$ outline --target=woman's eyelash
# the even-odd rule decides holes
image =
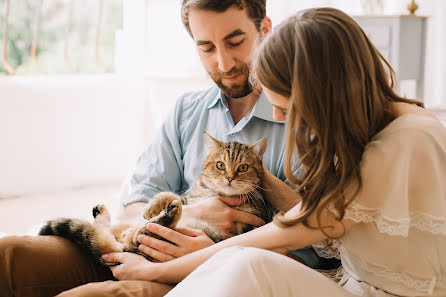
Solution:
[[[229,43],[231,47],[232,46],[233,47],[241,45],[243,43],[244,39],[242,39],[242,40],[236,43]]]

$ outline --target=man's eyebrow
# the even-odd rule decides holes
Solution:
[[[229,34],[224,37],[223,40],[225,40],[225,41],[234,37],[237,36],[246,34],[245,32],[239,29],[237,29],[235,30]]]
[[[239,29],[237,29],[235,30],[224,37],[223,40],[226,41],[236,36],[247,34],[245,32]],[[196,43],[197,46],[212,44],[212,42],[211,41],[203,40],[197,40]]]

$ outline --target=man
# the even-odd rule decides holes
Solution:
[[[268,137],[268,148],[264,158],[265,165],[276,175],[282,175],[281,163],[284,140],[284,124],[275,122],[272,118],[272,108],[264,96],[259,99],[259,93],[253,90],[248,78],[250,69],[249,60],[251,53],[263,36],[271,30],[271,21],[265,15],[265,1],[251,1],[244,3],[240,1],[211,1],[184,1],[182,10],[183,22],[194,40],[201,60],[205,68],[217,86],[205,91],[188,94],[178,100],[173,113],[169,114],[158,135],[143,155],[132,179],[131,192],[128,198],[123,201],[126,206],[125,217],[133,217],[140,214],[148,199],[161,191],[183,192],[189,190],[198,178],[206,154],[203,141],[203,132],[207,132],[217,139],[223,141],[237,141],[250,144],[263,137]],[[200,204],[184,207],[184,215],[195,216],[212,221],[225,229],[228,235],[235,234],[235,221],[259,226],[264,223],[260,218],[231,208],[234,202],[230,198],[214,197]],[[184,254],[182,245],[187,245],[187,237],[178,237],[185,239],[169,247],[167,243],[146,238],[146,243],[153,246],[144,248],[144,252],[161,261]],[[174,255],[162,255],[153,245],[154,242],[170,250]],[[162,230],[160,235],[172,241],[173,232],[153,225],[154,228]]]
[[[272,117],[273,109],[264,96],[255,91],[248,80],[250,57],[261,38],[271,31],[271,21],[265,14],[265,0],[182,0],[182,16],[184,25],[194,40],[203,65],[218,86],[203,92],[186,94],[178,100],[174,110],[168,116],[156,138],[143,155],[133,175],[129,195],[123,202],[125,206],[124,219],[139,216],[147,201],[157,193],[163,191],[185,192],[193,185],[200,173],[205,154],[202,135],[204,130],[220,141],[238,141],[244,143],[252,143],[263,137],[268,137],[268,147],[264,157],[264,163],[274,175],[284,180],[282,169],[282,158],[285,139],[285,127],[283,122],[275,122]],[[113,279],[108,268],[99,268],[75,246],[63,239],[55,237],[10,237],[0,240],[0,291],[7,296],[52,296],[64,291],[60,296],[162,296],[172,288],[167,285],[141,281],[105,281]],[[204,234],[192,229],[179,229],[175,231],[159,226],[151,226],[151,230],[176,244],[171,244],[145,237],[141,240],[141,250],[159,261],[166,261],[212,244]],[[265,223],[259,218],[230,207],[236,205],[230,197],[213,197],[197,205],[185,207],[183,215],[212,219],[214,223],[224,228],[229,236],[235,233],[235,221],[259,226]],[[278,209],[286,209],[290,202],[281,200],[266,191],[268,200]],[[299,257],[304,258],[309,254],[301,253]]]

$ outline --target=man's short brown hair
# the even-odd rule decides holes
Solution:
[[[218,12],[224,12],[230,7],[234,5],[242,9],[246,7],[249,16],[253,21],[257,29],[260,31],[260,26],[261,22],[266,15],[266,0],[182,0],[181,11],[181,15],[183,24],[191,36],[193,36],[190,29],[189,20],[189,13],[191,9],[200,9],[213,11]]]

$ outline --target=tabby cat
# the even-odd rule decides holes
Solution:
[[[99,205],[93,208],[94,223],[78,219],[62,218],[49,221],[41,228],[39,235],[54,235],[66,238],[79,245],[88,252],[101,264],[111,265],[116,263],[108,263],[102,260],[101,255],[110,252],[133,252],[152,260],[149,256],[139,251],[137,237],[141,234],[158,237],[145,229],[147,223],[156,223],[171,228],[178,226],[187,227],[201,230],[215,242],[226,239],[223,231],[208,221],[187,217],[181,218],[183,204],[192,205],[210,197],[218,195],[239,197],[246,194],[249,198],[244,204],[235,208],[255,215],[265,220],[267,219],[267,213],[261,190],[263,173],[262,157],[265,151],[267,143],[266,139],[262,139],[251,145],[247,145],[236,142],[221,142],[204,132],[204,142],[208,152],[203,167],[203,171],[198,180],[186,197],[182,197],[171,192],[162,192],[153,197],[144,210],[140,222],[131,224],[123,223],[111,227],[110,215],[104,205]],[[254,226],[237,223],[237,234],[251,230]]]

